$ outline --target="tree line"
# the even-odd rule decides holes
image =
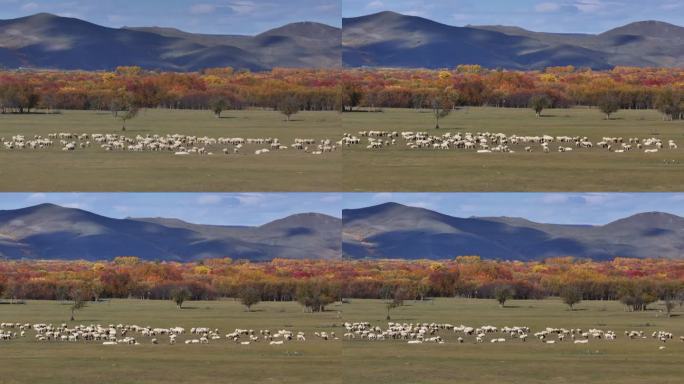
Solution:
[[[267,263],[253,263],[228,259],[212,259],[194,263],[150,262],[133,257],[122,257],[110,262],[62,261],[0,261],[0,292],[6,300],[40,299],[45,300],[100,300],[106,298],[134,298],[156,300],[185,300],[213,300],[221,298],[239,298],[248,308],[260,301],[297,301],[311,311],[321,311],[331,303],[351,298],[383,299],[389,304],[396,305],[404,300],[422,300],[432,297],[496,298],[503,305],[507,299],[539,299],[551,296],[565,297],[570,307],[581,300],[621,300],[630,311],[641,311],[657,300],[672,302],[684,299],[684,261],[653,259],[619,259],[601,262],[570,258],[556,258],[532,262],[514,262],[482,260],[474,255],[447,261],[417,261],[363,260],[358,261],[286,260],[277,259]]]
[[[199,109],[214,111],[218,117],[228,109],[261,108],[288,111],[335,111],[347,112],[357,110],[377,111],[383,108],[434,109],[437,122],[458,106],[483,106],[521,108],[532,107],[540,116],[543,109],[582,106],[597,106],[609,116],[619,109],[659,109],[667,119],[678,120],[684,118],[684,69],[618,67],[608,71],[595,71],[570,67],[552,67],[542,71],[516,71],[490,70],[475,66],[461,66],[451,70],[331,69],[275,69],[265,72],[234,71],[230,68],[215,68],[196,73],[180,73],[147,71],[137,67],[121,67],[112,72],[0,71],[0,113],[25,113],[37,108],[48,111],[61,110],[128,110],[135,108]]]

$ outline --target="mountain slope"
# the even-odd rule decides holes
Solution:
[[[229,227],[198,225],[170,219],[112,219],[81,210],[46,204],[17,210],[0,211],[0,256],[7,258],[104,260],[120,256],[136,256],[150,260],[169,260],[184,261],[215,257],[228,257],[258,261],[270,260],[274,258],[340,258],[340,239],[341,223],[339,219],[321,215],[296,215],[259,227]]]
[[[649,257],[684,258],[684,218],[661,213],[647,213],[633,216],[602,226],[543,224],[517,218],[457,218],[424,209],[405,206],[391,203],[373,207],[343,211],[343,251],[346,257],[357,258],[445,259],[461,255],[477,255],[488,259],[532,260],[558,256],[572,256],[596,259],[611,259],[618,256],[644,258]]]
[[[390,12],[381,13],[353,18],[343,19],[343,62],[345,66],[450,68],[460,64],[478,64],[488,68],[527,69],[542,69],[549,66],[571,65],[596,69],[607,69],[618,65],[633,66],[673,66],[684,65],[684,28],[665,23],[650,21],[630,24],[599,35],[544,33],[528,31],[518,27],[500,26],[478,26],[456,27],[438,23],[427,19]]]
[[[230,36],[196,35],[169,28],[128,28],[116,29],[104,27],[73,18],[60,17],[49,14],[38,14],[32,16],[9,20],[0,20],[0,65],[8,68],[29,67],[74,70],[110,70],[123,65],[136,65],[144,68],[177,71],[195,71],[209,67],[230,66],[239,69],[264,70],[275,66],[290,67],[340,67],[340,29],[313,23],[296,23],[256,36]]]

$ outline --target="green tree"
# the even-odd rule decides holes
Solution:
[[[297,286],[295,295],[299,303],[312,312],[324,312],[326,306],[334,302],[337,295],[329,289],[329,287],[322,280],[313,280],[301,283]]]
[[[676,305],[676,301],[674,297],[668,296],[669,297],[665,297],[663,301],[667,316],[670,317],[672,316],[672,312],[674,309]]]
[[[617,113],[620,109],[620,100],[614,95],[609,93],[602,96],[601,97],[598,102],[599,109],[606,115],[606,120],[610,120],[612,114]]]
[[[494,296],[501,308],[505,308],[505,303],[514,296],[514,291],[512,287],[508,285],[499,285],[494,288]]]
[[[294,95],[290,95],[282,98],[278,105],[277,109],[284,115],[285,115],[288,122],[289,122],[292,115],[299,113],[300,109],[300,103]]]
[[[391,320],[390,312],[394,309],[403,305],[403,303],[406,297],[405,292],[402,288],[389,285],[386,285],[381,288],[380,295],[383,299],[386,310],[386,320]]]
[[[338,97],[338,101],[339,107],[342,112],[352,112],[354,108],[360,104],[364,96],[363,92],[361,88],[358,84],[347,81],[342,84],[339,89]]]
[[[133,119],[137,116],[139,112],[139,108],[136,103],[132,94],[128,92],[120,92],[112,101],[111,106],[111,111],[114,118],[122,121],[122,131],[126,131],[126,122]]]
[[[178,309],[182,309],[182,306],[185,301],[191,298],[191,294],[189,290],[185,287],[178,287],[174,289],[173,289],[171,293],[171,298],[176,305]]]
[[[656,98],[655,103],[656,108],[664,115],[665,119],[672,120],[681,120],[684,114],[684,97],[682,92],[674,90],[672,87],[668,87],[659,92]]]
[[[453,110],[453,103],[448,92],[445,92],[434,97],[431,104],[433,111],[433,115],[435,119],[435,129],[440,129],[440,120],[450,115]]]
[[[221,97],[214,97],[210,102],[210,107],[216,117],[220,119],[223,111],[229,108],[229,104],[227,100],[225,98]]]
[[[569,306],[570,310],[572,311],[574,310],[574,306],[582,301],[583,294],[581,290],[577,287],[572,286],[568,286],[560,291],[560,296],[564,303]]]
[[[70,308],[71,314],[70,321],[75,321],[75,312],[83,309],[86,305],[87,298],[87,294],[84,289],[80,288],[75,288],[71,291],[70,295],[71,303]]]
[[[536,113],[536,117],[539,118],[542,116],[541,114],[544,109],[549,108],[552,104],[552,102],[548,96],[544,95],[536,95],[531,97],[529,101],[529,107],[533,109]]]
[[[238,297],[241,303],[241,304],[245,306],[248,312],[251,312],[251,307],[257,304],[261,301],[261,293],[256,287],[252,286],[243,286],[238,293]]]

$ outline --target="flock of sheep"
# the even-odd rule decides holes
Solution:
[[[52,133],[45,137],[37,135],[30,138],[18,134],[8,139],[0,136],[1,150],[36,150],[58,148],[68,152],[97,147],[105,151],[156,152],[171,153],[178,156],[201,155],[253,153],[255,155],[264,155],[274,151],[296,150],[315,155],[321,155],[336,151],[340,148],[347,148],[364,145],[368,150],[378,150],[399,145],[412,149],[453,150],[471,151],[477,153],[513,153],[517,151],[532,152],[539,151],[543,153],[598,149],[609,152],[622,153],[633,151],[640,151],[644,153],[656,153],[667,150],[677,150],[678,146],[674,140],[665,141],[657,137],[641,138],[603,137],[599,142],[592,142],[588,137],[572,136],[522,136],[488,132],[470,133],[454,133],[448,132],[440,136],[431,135],[426,132],[362,131],[356,135],[346,133],[339,141],[328,139],[295,139],[289,145],[285,145],[277,138],[235,138],[180,135],[137,135],[133,137],[117,134],[92,134]]]
[[[501,328],[489,325],[474,327],[462,325],[457,326],[445,323],[397,323],[389,322],[386,328],[375,326],[368,322],[348,322],[344,324],[346,331],[343,336],[346,340],[384,341],[404,341],[410,344],[419,344],[430,343],[445,344],[447,334],[455,338],[458,343],[488,343],[523,342],[534,339],[545,344],[554,344],[568,342],[575,344],[587,344],[591,342],[608,341],[614,341],[619,337],[616,332],[609,330],[572,328],[572,329],[548,327],[533,334],[529,327],[521,326],[506,326]],[[674,339],[674,335],[670,332],[660,330],[651,333],[650,338],[658,341],[663,344]],[[624,337],[630,340],[637,340],[650,339],[644,331],[632,330],[625,330]],[[662,345],[658,348],[663,351],[666,347]],[[679,340],[684,342],[684,336],[680,336]]]
[[[476,133],[455,133],[448,132],[440,136],[431,135],[426,132],[359,131],[357,135],[345,134],[341,142],[344,147],[364,145],[366,149],[375,150],[401,145],[413,149],[456,150],[468,150],[478,153],[514,153],[518,151],[533,152],[538,151],[549,153],[553,151],[562,152],[571,152],[575,150],[590,150],[595,148],[610,152],[621,153],[632,151],[642,151],[646,153],[656,153],[663,150],[677,150],[678,146],[673,139],[666,142],[659,138],[641,138],[603,137],[601,141],[593,143],[588,137],[572,136],[552,136],[548,135],[534,136],[528,136],[508,135],[501,133],[480,132]]]
[[[148,326],[113,324],[105,326],[98,324],[68,326],[67,324],[56,325],[40,323],[33,324],[27,323],[0,323],[0,341],[8,341],[20,338],[29,337],[31,333],[37,342],[68,342],[99,343],[106,346],[121,345],[139,345],[144,342],[151,344],[167,343],[171,345],[179,343],[190,344],[207,344],[224,340],[240,345],[248,345],[261,342],[271,345],[282,345],[289,342],[304,342],[308,339],[303,331],[280,330],[274,331],[269,330],[237,329],[223,336],[219,330],[205,327],[194,327],[187,331],[184,327],[161,328],[155,328]],[[315,339],[325,341],[339,340],[333,332],[321,332],[315,331],[313,335]]]
[[[95,134],[51,133],[46,137],[35,135],[29,138],[23,135],[15,135],[8,139],[0,136],[1,149],[13,151],[26,150],[45,150],[53,148],[59,148],[63,151],[68,152],[97,148],[106,151],[150,152],[170,153],[178,156],[201,155],[211,156],[216,153],[229,154],[252,153],[256,155],[262,155],[275,151],[296,150],[315,155],[320,155],[336,151],[340,145],[329,139],[296,138],[291,144],[286,146],[277,138],[252,138],[204,137],[177,134],[169,135],[137,135],[133,137],[117,134]]]
[[[0,323],[0,341],[10,341],[15,339],[33,336],[37,342],[64,342],[99,343],[106,346],[120,345],[161,344],[207,344],[226,340],[231,343],[244,346],[260,343],[276,346],[292,342],[307,342],[307,337],[304,332],[281,329],[276,331],[267,330],[240,329],[224,334],[219,330],[205,327],[196,327],[186,331],[184,327],[156,328],[148,326],[113,324],[105,326],[97,324],[69,326],[65,324],[56,325],[40,323]],[[511,326],[499,327],[488,325],[477,327],[444,323],[399,323],[389,322],[385,328],[373,325],[369,322],[345,322],[343,340],[372,342],[387,341],[404,341],[409,344],[422,344],[426,343],[445,344],[448,337],[460,344],[467,343],[497,343],[514,342],[523,343],[531,339],[546,344],[572,343],[581,345],[603,341],[608,342],[618,340],[618,333],[611,330],[570,328],[547,328],[534,332],[527,326]],[[671,332],[660,330],[648,334],[640,330],[625,330],[623,338],[630,340],[655,340],[661,343],[659,349],[664,351],[666,343],[676,338]],[[332,331],[313,332],[313,340],[324,341],[336,341],[341,339]],[[684,342],[684,336],[680,336],[679,340]]]

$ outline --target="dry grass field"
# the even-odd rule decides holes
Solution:
[[[353,300],[348,304],[333,304],[323,313],[305,313],[297,303],[260,303],[249,313],[235,301],[190,302],[180,311],[170,302],[123,300],[91,304],[76,314],[76,321],[67,324],[133,324],[155,327],[200,327],[219,328],[224,334],[238,328],[304,331],[308,341],[275,346],[260,342],[245,346],[222,339],[206,345],[184,345],[182,337],[177,345],[169,345],[166,336],[160,336],[160,345],[152,345],[149,338],[138,337],[140,345],[103,346],[100,342],[37,342],[32,335],[0,343],[3,368],[0,383],[62,383],[85,382],[112,383],[303,383],[559,383],[680,383],[683,374],[684,343],[677,339],[684,334],[683,311],[679,306],[672,318],[665,317],[654,303],[652,311],[628,314],[618,302],[582,302],[572,312],[557,299],[534,301],[511,301],[502,309],[492,300],[439,299],[431,301],[409,301],[392,312],[392,321],[404,323],[432,322],[483,326],[528,326],[534,332],[553,327],[612,330],[617,333],[617,341],[593,340],[584,346],[567,341],[552,346],[531,338],[526,343],[510,339],[505,343],[477,343],[469,338],[460,345],[452,331],[442,331],[445,344],[408,345],[406,341],[320,340],[312,333],[335,331],[340,338],[345,331],[343,321],[367,321],[386,328],[384,303],[377,300]],[[30,301],[23,305],[0,305],[0,322],[38,322],[60,324],[69,318],[69,305],[58,302]],[[664,344],[649,337],[656,329],[674,332],[675,339]],[[648,339],[630,340],[624,336],[624,330],[642,330]]]
[[[54,147],[46,150],[8,150],[0,145],[0,191],[95,192],[170,192],[218,191],[223,192],[268,191],[341,191],[341,156],[339,152],[317,156],[292,149],[255,156],[255,151],[268,145],[248,145],[237,155],[223,155],[221,145],[208,149],[214,151],[214,156],[176,156],[171,152],[154,152],[105,151],[96,146],[72,152],[64,152],[58,142]],[[268,111],[226,111],[219,120],[209,111],[178,111],[148,109],[142,111],[137,118],[127,123],[127,132],[121,132],[121,122],[113,119],[111,113],[90,111],[65,111],[61,114],[0,115],[0,136],[8,140],[15,135],[23,135],[30,139],[35,135],[46,137],[51,133],[124,134],[128,137],[174,134],[213,137],[278,138],[283,145],[290,146],[295,138],[340,140],[341,132],[339,114],[335,112],[300,112],[288,123],[280,113]]]
[[[442,121],[440,130],[436,130],[432,111],[402,110],[387,109],[379,113],[347,113],[343,115],[343,131],[352,134],[372,130],[427,132],[431,135],[486,132],[521,135],[586,136],[595,144],[605,137],[619,137],[660,138],[666,145],[670,139],[679,144],[678,150],[647,154],[640,150],[623,153],[611,153],[602,148],[576,149],[572,152],[560,153],[556,151],[557,145],[551,145],[552,153],[544,153],[538,148],[533,153],[525,153],[524,145],[512,146],[516,153],[479,154],[474,151],[454,150],[410,149],[401,141],[395,146],[378,150],[367,150],[365,139],[362,144],[345,150],[343,156],[343,186],[346,191],[376,191],[433,192],[448,191],[497,192],[540,192],[633,191],[646,192],[683,190],[684,183],[684,122],[664,121],[657,111],[620,111],[608,122],[598,110],[582,108],[544,111],[542,118],[536,118],[533,111],[526,109],[467,108],[454,112]]]

